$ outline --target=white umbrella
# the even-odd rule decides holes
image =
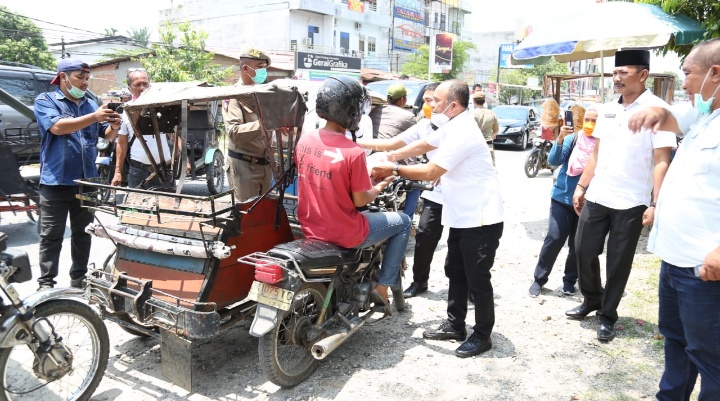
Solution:
[[[672,40],[679,45],[688,45],[701,38],[705,31],[698,22],[683,15],[669,15],[655,5],[625,2],[609,2],[607,3],[592,3],[571,9],[561,10],[546,21],[540,22],[526,38],[513,50],[511,63],[516,64],[544,64],[552,57],[559,62],[564,62],[613,56],[617,50],[631,48],[656,48],[666,45]],[[601,76],[604,71],[601,63]]]

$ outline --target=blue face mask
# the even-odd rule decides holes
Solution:
[[[80,99],[83,98],[86,92],[78,88],[71,84],[69,78],[67,78],[67,81],[69,85],[69,87],[67,87],[68,92],[72,97],[76,99]]]
[[[701,93],[708,76],[711,70],[708,70],[702,84],[700,89],[700,93],[695,93],[693,103],[695,110],[699,112],[701,116],[707,115],[711,113],[712,104],[715,98],[714,97],[720,87],[720,86],[717,87],[711,96],[707,101],[703,100]]]
[[[252,69],[255,73],[255,77],[251,77],[252,81],[256,84],[262,84],[267,78],[267,70],[266,68],[262,68],[254,69],[252,67],[248,66],[248,68]]]

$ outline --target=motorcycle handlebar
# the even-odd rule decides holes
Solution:
[[[407,180],[405,183],[404,188],[408,190],[412,190],[416,189],[423,190],[432,191],[434,188],[433,184],[428,182],[420,181],[415,181]]]

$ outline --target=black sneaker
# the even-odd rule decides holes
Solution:
[[[488,351],[492,348],[492,342],[490,339],[486,340],[482,340],[479,335],[473,332],[469,338],[459,347],[455,350],[455,354],[459,357],[464,358],[478,355]]]
[[[45,290],[54,288],[55,287],[51,284],[43,283],[44,284],[40,284],[37,290],[39,293],[39,291],[43,291]]]
[[[459,329],[454,329],[449,321],[445,321],[440,324],[439,328],[435,330],[426,330],[423,334],[423,338],[433,340],[454,340],[463,341],[467,337],[467,333],[465,328]]]
[[[71,287],[75,288],[82,289],[84,288],[85,280],[84,276],[80,278],[75,279],[71,279]]]
[[[577,290],[573,284],[572,286],[570,285],[564,284],[563,286],[562,293],[563,295],[568,296],[573,296],[577,294]]]

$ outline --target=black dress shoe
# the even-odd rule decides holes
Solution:
[[[455,354],[459,357],[465,358],[478,355],[490,350],[492,347],[492,342],[490,339],[486,340],[482,340],[478,334],[473,333],[462,345],[455,350]]]
[[[584,303],[580,305],[565,312],[566,316],[570,318],[579,319],[583,318],[590,313],[599,309],[599,307],[589,307]]]
[[[607,342],[612,340],[615,338],[616,334],[613,324],[605,323],[599,323],[597,331],[597,337],[599,341]]]
[[[465,328],[461,329],[454,329],[448,321],[446,321],[441,324],[437,330],[426,330],[423,334],[424,339],[437,340],[457,340],[461,341],[466,339],[467,334]]]
[[[405,298],[410,298],[422,293],[426,292],[428,290],[428,286],[427,282],[425,283],[420,283],[412,282],[410,286],[406,289],[404,290],[403,294]]]

